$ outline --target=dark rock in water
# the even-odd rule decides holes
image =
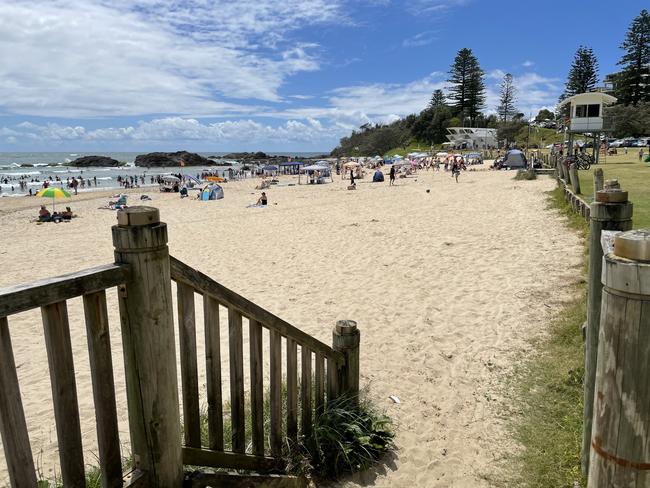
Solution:
[[[172,152],[174,153],[158,152],[150,153],[142,155],[138,155],[135,160],[135,165],[139,167],[172,167],[179,166],[182,160],[185,166],[213,166],[217,164],[216,162],[194,153],[184,151]]]
[[[81,167],[112,167],[123,166],[123,163],[112,158],[104,156],[85,156],[76,159],[68,164],[68,166]]]
[[[33,165],[34,164],[24,163],[20,165],[20,167],[25,168],[32,168],[35,166]]]
[[[259,151],[257,152],[240,152],[230,153],[220,157],[226,159],[232,159],[241,161],[262,160],[266,160],[272,158],[264,152]]]

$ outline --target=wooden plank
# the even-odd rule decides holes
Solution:
[[[228,309],[229,333],[230,382],[231,400],[232,447],[234,452],[239,453],[244,453],[246,445],[245,432],[244,389],[243,358],[242,317],[241,312],[231,307]]]
[[[223,434],[223,416],[220,339],[219,303],[212,296],[207,295],[203,296],[204,303],[204,321],[206,356],[207,399],[208,403],[208,421],[209,443],[210,449],[222,451],[224,447]]]
[[[66,302],[59,302],[41,308],[52,391],[62,477],[64,486],[85,486],[85,478],[83,452],[79,416],[75,376]]]
[[[250,362],[251,402],[252,436],[253,455],[264,456],[264,428],[263,377],[263,357],[262,328],[261,324],[253,319],[249,319]]]
[[[112,358],[111,353],[110,334],[106,301],[106,294],[104,290],[83,296],[83,300],[94,401],[101,479],[103,488],[116,488],[122,486],[122,474],[121,457],[115,394]]]
[[[184,434],[185,446],[201,448],[200,410],[199,399],[196,334],[195,319],[194,289],[183,283],[177,283],[177,297],[180,355],[183,406]]]
[[[305,478],[298,476],[283,474],[263,474],[249,473],[243,474],[231,472],[222,472],[208,473],[198,472],[189,475],[187,481],[188,488],[211,488],[215,487],[224,488],[289,488],[307,488],[308,484]]]
[[[297,370],[297,343],[291,339],[287,338],[287,352],[286,356],[287,376],[287,438],[297,444],[298,420],[298,409],[297,405],[298,393]]]
[[[0,317],[0,393],[0,432],[11,485],[15,488],[30,488],[36,486],[36,479],[35,470],[21,398],[12,347],[7,317]]]
[[[306,347],[302,345],[301,350],[301,434],[307,438],[312,434],[312,424],[313,420],[312,411],[313,406],[312,401],[312,355],[310,350]]]
[[[315,409],[317,413],[321,413],[324,406],[325,392],[325,365],[324,358],[321,354],[317,353],[315,355]]]
[[[336,363],[329,358],[327,358],[327,401],[329,402],[337,398],[339,394],[339,371],[337,367]]]
[[[0,316],[7,316],[39,307],[63,301],[75,297],[116,286],[127,281],[130,275],[128,265],[109,264],[86,269],[72,273],[5,288],[0,288]]]
[[[281,348],[281,337],[278,331],[270,330],[270,444],[272,457],[280,457],[282,453],[282,403],[281,399],[282,379]]]
[[[259,471],[269,471],[282,469],[282,461],[274,458],[237,453],[217,451],[185,447],[182,449],[183,457],[183,463],[186,465],[222,468],[226,468]]]
[[[278,332],[283,336],[292,338],[299,344],[308,346],[313,352],[318,352],[340,364],[344,362],[343,355],[336,351],[326,344],[316,339],[247,299],[223,286],[204,274],[192,268],[170,255],[171,275],[174,280],[184,282],[191,285],[197,292],[211,295],[228,307],[233,307],[241,311],[245,316],[255,319],[270,329]]]

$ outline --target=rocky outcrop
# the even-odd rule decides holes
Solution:
[[[104,156],[85,156],[76,159],[68,164],[69,166],[80,167],[115,167],[124,165],[125,164],[112,158]]]
[[[195,153],[191,153],[186,151],[180,151],[171,153],[163,152],[155,152],[137,156],[135,160],[135,165],[139,167],[179,167],[182,160],[185,166],[213,166],[217,164],[216,162],[199,155]]]

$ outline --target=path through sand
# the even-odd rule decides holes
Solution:
[[[361,380],[375,400],[396,420],[398,453],[382,470],[355,478],[354,483],[382,486],[483,487],[496,475],[495,463],[512,444],[505,433],[500,392],[514,361],[530,349],[529,340],[543,332],[562,301],[563,288],[572,280],[582,252],[578,239],[547,206],[543,192],[554,188],[551,178],[517,182],[509,172],[470,171],[462,174],[458,185],[446,173],[430,173],[400,181],[395,187],[362,181],[356,191],[346,191],[347,183],[337,179],[329,185],[278,187],[267,191],[272,205],[268,209],[244,208],[257,199],[253,181],[225,184],[226,199],[216,202],[180,201],[176,195],[162,195],[147,189],[169,227],[170,253],[327,343],[336,319],[355,319],[361,330]],[[116,214],[96,208],[106,200],[99,195],[87,200],[70,202],[81,217],[67,224],[35,225],[27,221],[38,206],[22,211],[26,200],[0,199],[0,259],[2,263],[1,287],[113,261],[110,229]],[[33,450],[38,453],[43,473],[51,474],[55,433],[40,314],[32,311],[9,318]],[[81,301],[69,302],[85,448],[93,453],[94,423]],[[124,442],[126,413],[118,322],[113,292],[109,296],[115,366]],[[0,485],[7,482],[4,461],[0,461]],[[388,395],[398,396],[402,404],[393,404]]]

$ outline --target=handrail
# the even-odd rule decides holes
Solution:
[[[241,311],[243,315],[258,321],[271,330],[276,331],[282,335],[291,339],[328,358],[333,360],[338,364],[344,364],[344,355],[327,345],[245,298],[220,284],[208,276],[193,268],[174,257],[170,255],[171,279],[191,285],[198,293],[210,295],[222,304],[233,307]]]
[[[30,283],[0,288],[0,317],[5,317],[17,313],[63,301],[68,299],[102,290],[125,283],[130,278],[130,269],[128,265],[106,264],[76,272],[36,281]]]

